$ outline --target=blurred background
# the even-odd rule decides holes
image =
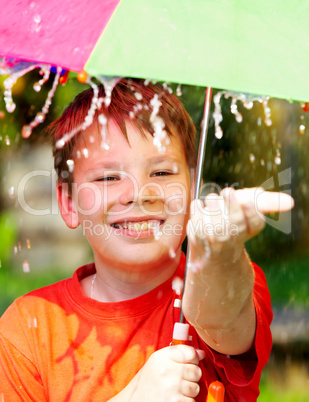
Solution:
[[[262,267],[265,272],[271,294],[274,317],[272,331],[274,344],[270,360],[262,375],[260,401],[309,401],[309,210],[309,114],[306,105],[275,99],[269,99],[270,116],[265,118],[265,109],[262,102],[255,101],[250,111],[239,100],[236,104],[242,118],[235,118],[235,107],[231,98],[222,96],[220,102],[223,118],[220,124],[223,132],[222,138],[216,138],[212,104],[204,172],[205,191],[231,186],[237,188],[263,186],[269,190],[287,192],[295,198],[295,207],[291,213],[270,215],[265,230],[258,236],[247,243],[247,249],[252,260]],[[2,82],[5,77],[0,77],[0,298],[0,315],[19,296],[33,289],[47,285],[72,275],[77,267],[93,260],[91,251],[80,230],[71,230],[66,227],[59,213],[55,193],[56,176],[54,172],[50,141],[43,129],[58,116],[77,94],[88,87],[71,77],[64,86],[58,88],[45,122],[37,127],[29,139],[21,139],[21,128],[33,119],[44,103],[54,77],[37,94],[32,87],[40,78],[37,69],[18,80],[13,89],[13,98],[17,106],[13,113],[8,113],[4,107]],[[181,86],[181,97],[199,132],[203,112],[205,88],[189,86]],[[214,96],[221,90],[214,90]]]

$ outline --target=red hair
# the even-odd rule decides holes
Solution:
[[[195,127],[191,119],[180,100],[159,84],[144,84],[144,80],[123,78],[117,83],[112,92],[110,105],[107,108],[103,102],[100,110],[97,110],[94,116],[94,121],[96,121],[100,113],[104,113],[107,119],[113,119],[118,125],[127,140],[126,121],[128,121],[132,124],[144,135],[146,131],[153,135],[154,131],[150,118],[152,111],[151,101],[156,94],[162,105],[159,108],[158,116],[162,118],[165,124],[165,130],[169,136],[177,135],[181,141],[188,166],[194,168],[196,164],[196,155],[195,142],[196,132]],[[59,178],[57,179],[71,184],[73,180],[72,173],[68,172],[67,159],[74,159],[75,153],[76,143],[81,134],[86,131],[80,130],[67,142],[61,148],[56,146],[57,142],[62,139],[64,135],[81,126],[84,122],[89,110],[93,96],[93,89],[91,88],[79,94],[58,119],[51,123],[47,129],[52,135],[53,143],[54,166]],[[99,85],[99,97],[105,97],[105,91],[103,85]]]

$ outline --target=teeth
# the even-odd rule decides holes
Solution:
[[[134,223],[133,227],[134,225],[134,228],[135,231],[140,231],[141,229],[141,224],[139,223]]]
[[[141,228],[139,228],[143,231],[146,231],[147,230],[149,225],[145,222],[144,221],[141,225]]]
[[[155,221],[144,221],[142,222],[128,223],[118,224],[120,223],[113,224],[114,227],[118,229],[127,229],[132,230],[137,232],[141,231],[145,231],[150,229],[155,230],[159,228],[160,224],[158,221],[154,222]]]

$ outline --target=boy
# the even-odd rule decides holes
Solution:
[[[190,191],[195,183],[190,174],[195,168],[195,130],[192,122],[178,99],[157,85],[144,85],[143,81],[122,79],[113,90],[110,106],[106,107],[102,102],[90,126],[79,132],[64,145],[60,139],[84,123],[94,95],[91,89],[80,94],[53,125],[55,167],[58,174],[57,194],[60,210],[65,223],[72,229],[81,225],[94,254],[94,263],[79,268],[72,278],[33,292],[16,300],[4,314],[0,324],[0,395],[4,401],[157,401],[205,401],[209,384],[217,379],[225,384],[227,401],[253,401],[257,398],[261,371],[268,359],[271,348],[270,322],[272,317],[269,295],[264,276],[260,269],[249,261],[243,243],[262,229],[265,224],[249,201],[241,205],[231,189],[225,189],[220,196],[212,194],[204,202],[194,201],[191,205],[191,219],[189,223]],[[183,309],[186,320],[191,324],[190,331],[192,338],[189,345],[170,346],[174,323],[179,320],[180,309],[174,306],[175,299],[179,299],[180,289],[173,290],[184,274],[185,258],[180,248],[186,234],[186,225],[192,246],[190,263],[183,300]],[[155,146],[152,138],[160,133],[161,139]],[[99,97],[104,97],[104,88],[100,86]]]

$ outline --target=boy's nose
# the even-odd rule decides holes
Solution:
[[[155,183],[146,183],[141,186],[135,185],[131,185],[126,188],[120,195],[119,200],[120,203],[126,205],[130,204],[135,203],[140,205],[146,203],[153,203],[160,199],[164,198],[164,193],[162,187]]]

